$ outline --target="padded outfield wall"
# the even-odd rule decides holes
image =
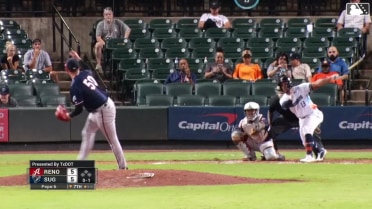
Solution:
[[[207,141],[211,140],[226,141],[230,141],[230,136],[231,132],[238,124],[243,115],[242,107],[117,107],[117,132],[120,140],[158,140],[162,141],[171,140],[186,140]],[[59,121],[54,118],[55,108],[15,108],[13,109],[0,109],[0,141],[5,143],[8,142],[76,142],[81,140],[81,129],[83,128],[87,113],[85,112],[75,118],[69,123]],[[322,125],[322,138],[325,140],[372,140],[372,107],[366,107],[347,106],[343,107],[320,107],[324,114],[325,119]],[[287,140],[298,140],[298,130],[294,129],[280,136],[280,139]],[[104,137],[98,132],[97,137],[97,141],[105,141]],[[261,111],[266,117],[267,107],[262,107]]]

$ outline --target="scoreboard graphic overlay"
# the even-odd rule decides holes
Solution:
[[[98,176],[97,175],[98,171],[95,167],[95,161],[84,160],[82,161],[77,161],[55,160],[51,161],[31,160],[30,163],[27,174],[31,190],[94,190],[96,185]]]

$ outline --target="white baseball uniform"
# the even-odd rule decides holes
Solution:
[[[286,101],[291,100],[293,104],[289,109],[299,118],[299,130],[301,139],[304,146],[305,146],[305,134],[309,134],[313,135],[314,131],[317,127],[323,120],[323,114],[312,101],[309,95],[312,90],[310,83],[303,83],[298,85],[291,88],[289,94],[285,94],[281,97],[280,102],[282,106]]]

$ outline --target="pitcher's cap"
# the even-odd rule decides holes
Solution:
[[[69,71],[74,72],[76,72],[79,68],[79,62],[75,59],[73,58],[69,58],[66,62],[66,67]]]

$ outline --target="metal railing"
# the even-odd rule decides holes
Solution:
[[[66,43],[69,49],[69,50],[73,49],[79,54],[80,54],[80,43],[79,41],[71,30],[70,28],[58,10],[54,4],[53,6],[53,12],[54,10],[52,17],[53,26],[52,30],[53,38],[53,52],[56,52],[57,48],[57,37],[56,30],[59,32],[58,37],[60,37],[60,50],[61,64],[63,64],[64,60],[64,47]],[[68,37],[66,37],[64,33],[64,29],[67,29],[68,33]],[[73,47],[73,43],[75,44],[76,48],[74,49]],[[57,18],[59,19],[59,23],[58,25]]]

